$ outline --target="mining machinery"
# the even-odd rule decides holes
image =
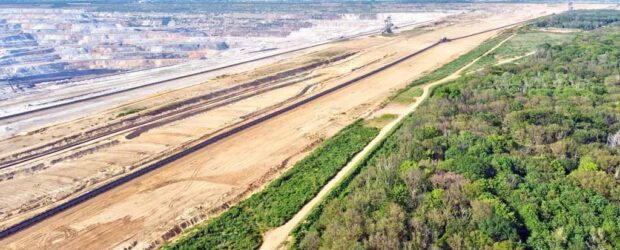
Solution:
[[[393,33],[392,29],[394,26],[393,22],[392,24],[391,16],[389,16],[384,20],[385,24],[384,29],[382,33],[385,34],[391,34]]]

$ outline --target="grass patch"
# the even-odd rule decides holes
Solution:
[[[393,96],[389,99],[396,101],[395,99],[402,95],[403,93],[408,92],[415,86],[439,80],[444,78],[454,73],[469,63],[482,55],[513,34],[513,30],[501,33],[495,37],[487,40],[477,47],[453,61],[452,61],[414,81],[404,88],[400,90]],[[406,103],[407,99],[404,100],[400,99]],[[406,97],[406,95],[401,97]]]
[[[130,107],[126,107],[128,108],[123,108],[119,114],[118,113],[117,118],[120,117],[126,116],[132,114],[139,112],[143,110],[145,110],[145,108],[140,108]]]
[[[541,45],[545,43],[552,45],[559,45],[569,41],[574,38],[575,34],[573,33],[556,33],[528,30],[529,29],[524,29],[517,34],[517,35],[506,42],[489,54],[484,56],[471,67],[470,70],[476,70],[487,66],[496,64],[500,61],[521,56],[534,51]]]
[[[407,89],[394,97],[393,100],[395,102],[405,104],[409,104],[415,102],[415,100],[423,94],[423,90],[421,88],[417,87],[413,87]]]
[[[382,115],[374,118],[367,121],[366,120],[366,124],[367,126],[379,129],[383,128],[386,125],[397,118],[398,116],[394,114],[384,114]]]
[[[378,133],[378,129],[364,126],[363,121],[359,120],[341,131],[333,137],[327,140],[310,154],[292,167],[291,169],[268,185],[263,191],[259,192],[220,215],[195,228],[192,232],[170,245],[163,246],[163,249],[257,249],[262,242],[262,235],[270,229],[280,226],[287,221],[320,191],[323,186],[358,152],[362,150]]]
[[[541,32],[525,31],[523,32],[519,32],[516,36],[509,40],[490,54],[494,54],[501,59],[506,59],[522,55],[533,51],[542,44],[547,43],[551,45],[558,45],[571,40],[576,35],[569,33],[559,33]]]
[[[452,74],[460,69],[472,61],[481,56],[485,53],[510,36],[513,32],[504,32],[493,38],[487,40],[480,45],[474,49],[436,70],[412,82],[411,86],[419,85],[424,83],[436,81],[444,78]]]

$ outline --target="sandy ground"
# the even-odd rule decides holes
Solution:
[[[163,84],[159,84],[125,92],[119,94],[73,104],[14,118],[8,118],[0,121],[0,129],[4,128],[6,131],[0,131],[0,140],[12,136],[22,134],[27,131],[45,127],[51,124],[74,119],[104,111],[111,107],[150,95],[192,86],[203,83],[217,76],[225,74],[232,74],[247,71],[248,69],[276,63],[286,58],[297,56],[313,51],[318,48],[309,49],[245,64],[176,80],[170,80]],[[113,91],[147,84],[186,74],[187,70],[181,70],[184,65],[163,69],[150,70],[151,75],[144,75],[143,72],[131,73],[136,75],[114,76],[110,83],[106,82],[107,78],[102,79],[100,85],[107,84],[92,94],[93,90],[89,88],[89,83],[71,89],[50,93],[35,94],[4,102],[0,109],[16,109],[31,105],[36,101],[43,103],[59,103],[54,100],[63,100],[70,101],[69,97],[71,96],[77,99]],[[170,76],[172,70],[181,71]],[[202,68],[216,68],[227,63],[215,66]],[[193,71],[197,71],[198,66],[192,66]],[[238,62],[234,61],[229,64]]]
[[[100,94],[110,91],[124,89],[174,77],[251,59],[257,58],[312,45],[322,44],[342,36],[352,36],[370,31],[379,31],[383,25],[382,20],[358,20],[348,19],[313,22],[313,27],[300,29],[283,38],[275,37],[226,37],[232,48],[222,51],[210,51],[206,60],[197,60],[171,66],[137,71],[79,81],[74,81],[62,84],[44,83],[23,92],[7,93],[10,97],[4,100],[0,99],[0,117],[22,111],[33,110],[51,105]],[[417,22],[436,19],[457,12],[445,10],[447,11],[402,13],[395,15],[394,21],[396,25],[401,26]],[[176,88],[193,83],[191,81],[184,81],[173,84],[166,83],[167,88]],[[14,132],[23,129],[15,124],[10,124]],[[273,49],[268,51],[256,52],[266,46]],[[171,59],[167,61],[177,61],[180,59]],[[147,89],[142,93],[149,93]],[[241,43],[235,41],[241,39]],[[106,102],[110,105],[114,103]]]
[[[165,67],[126,73],[64,84],[38,88],[30,94],[0,101],[0,117],[26,111],[31,111],[55,105],[97,96],[163,81],[162,83],[95,99],[11,118],[0,119],[0,139],[6,138],[55,123],[98,113],[110,107],[148,95],[196,85],[219,75],[243,72],[250,68],[271,64],[281,60],[290,58],[321,49],[323,44],[329,44],[332,40],[326,37],[340,37],[336,34],[331,34],[317,42],[301,45],[289,46],[281,43],[282,49],[248,55],[228,55],[222,58],[191,62]],[[412,23],[408,22],[404,30],[415,27],[414,23],[432,21],[455,13],[453,10],[443,12],[429,13],[416,17],[417,21]],[[349,32],[346,37],[354,37],[369,33],[368,28],[357,32]],[[174,78],[205,71],[205,69],[214,71],[178,79]],[[235,66],[228,68],[213,70],[224,66],[236,64],[246,62],[242,65]],[[376,33],[379,28],[370,31]],[[260,59],[251,63],[247,61]],[[302,33],[297,35],[303,37]]]
[[[105,180],[122,173],[151,159],[172,151],[219,130],[240,122],[242,117],[284,102],[300,93],[307,86],[317,85],[316,91],[340,82],[340,78],[329,81],[329,77],[334,77],[364,66],[369,59],[376,57],[377,50],[373,49],[368,52],[360,54],[358,58],[311,73],[317,76],[309,81],[274,90],[219,108],[209,111],[150,130],[135,139],[127,140],[121,135],[109,139],[120,140],[119,144],[88,154],[79,158],[52,164],[48,162],[49,168],[36,172],[23,174],[13,179],[0,182],[0,212],[15,214],[15,210],[23,210],[25,203],[29,207],[35,205],[44,205],[60,197],[64,197],[80,190],[86,185],[91,185]],[[393,44],[393,39],[379,38],[375,39],[379,45]],[[54,178],[71,173],[71,178]],[[59,159],[60,155],[54,154],[50,159]],[[30,163],[23,166],[25,168],[38,163]]]
[[[313,208],[317,205],[330,193],[332,189],[346,177],[350,175],[357,165],[361,164],[365,157],[373,151],[389,134],[398,124],[410,114],[414,112],[423,101],[430,95],[430,91],[433,87],[458,78],[467,68],[476,63],[479,59],[495,50],[515,35],[512,35],[501,42],[481,56],[466,65],[454,73],[438,81],[425,84],[418,87],[423,90],[423,94],[412,103],[408,105],[397,104],[393,105],[389,105],[373,113],[379,113],[383,114],[388,113],[397,115],[397,118],[382,127],[378,135],[358,153],[322,188],[320,192],[286,223],[279,227],[266,232],[263,238],[263,243],[260,248],[262,250],[279,249],[280,248],[285,249],[287,239],[295,227],[306,218]],[[373,118],[377,114],[372,114]]]
[[[218,72],[221,76],[214,78],[205,75],[197,76],[195,80],[202,79],[203,83],[198,85],[184,88],[174,91],[166,91],[148,98],[139,99],[111,109],[93,116],[85,116],[81,118],[45,128],[37,131],[0,141],[0,156],[34,147],[47,141],[51,138],[59,138],[75,132],[99,126],[111,121],[118,120],[117,116],[124,108],[155,108],[174,101],[193,97],[263,77],[288,69],[301,66],[318,59],[323,58],[327,55],[349,51],[356,52],[364,48],[385,43],[387,39],[375,38],[366,45],[356,41],[323,46],[300,55],[289,59],[281,59],[265,66],[254,68],[246,65],[246,71],[227,74],[227,71]],[[44,116],[39,116],[35,119],[45,120],[48,116],[55,116],[54,111],[50,111]],[[84,106],[101,105],[93,101],[79,104]],[[179,81],[192,81],[187,78]]]
[[[247,195],[248,190],[257,189],[309,150],[323,137],[331,135],[357,118],[366,115],[377,108],[386,97],[422,74],[454,59],[496,33],[491,32],[442,45],[380,73],[212,145],[57,215],[1,241],[2,245],[10,249],[100,249],[134,247],[140,249],[146,247],[181,222],[204,215],[226,203],[234,203],[238,197]],[[137,138],[100,151],[72,162],[50,168],[33,175],[0,183],[0,205],[5,206],[63,188],[75,188],[74,183],[103,175],[117,167],[126,168],[130,162],[140,161],[140,157],[163,153],[199,135],[208,134],[211,129],[237,120],[240,114],[256,111],[261,106],[286,99],[300,87],[292,86],[229,106],[182,120],[150,131]],[[565,5],[545,6],[506,5],[490,15],[485,11],[469,13],[467,18],[456,20],[453,25],[421,34],[361,39],[342,44],[362,46],[368,44],[373,45],[354,58],[325,70],[337,73],[350,72],[340,77],[320,82],[315,91],[337,84],[383,63],[368,64],[380,57],[382,61],[389,61],[434,42],[444,36],[453,37],[528,19],[564,9]],[[367,67],[358,70],[359,65]]]

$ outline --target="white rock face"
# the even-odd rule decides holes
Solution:
[[[261,12],[191,13],[123,12],[96,12],[78,9],[6,8],[0,10],[0,82],[0,91],[9,96],[25,95],[41,83],[64,83],[83,80],[128,71],[134,71],[208,60],[223,61],[251,56],[260,51],[294,47],[382,28],[384,17],[391,16],[396,25],[435,19],[450,14],[437,12],[386,12],[365,14],[349,13],[331,13],[323,14],[290,12],[266,13]]]
[[[160,28],[161,25],[151,26],[135,25],[134,19],[161,20],[160,14],[145,14],[88,12],[84,10],[66,9],[8,9],[0,9],[0,79],[12,85],[14,90],[26,90],[38,83],[52,81],[80,79],[122,71],[130,71],[172,65],[195,59],[205,58],[209,54],[216,53],[217,45],[222,42],[221,38],[204,36],[201,32],[196,32],[192,29],[178,31],[174,28]],[[176,23],[169,20],[168,25]]]

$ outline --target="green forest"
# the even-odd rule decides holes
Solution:
[[[562,44],[542,43],[527,60],[495,66],[489,66],[434,89],[431,97],[390,136],[358,171],[334,191],[295,231],[292,248],[299,249],[620,249],[620,157],[617,145],[620,141],[620,28],[613,26],[620,14],[616,11],[575,11],[542,19],[532,24],[539,27],[576,28],[590,31],[581,32]]]

